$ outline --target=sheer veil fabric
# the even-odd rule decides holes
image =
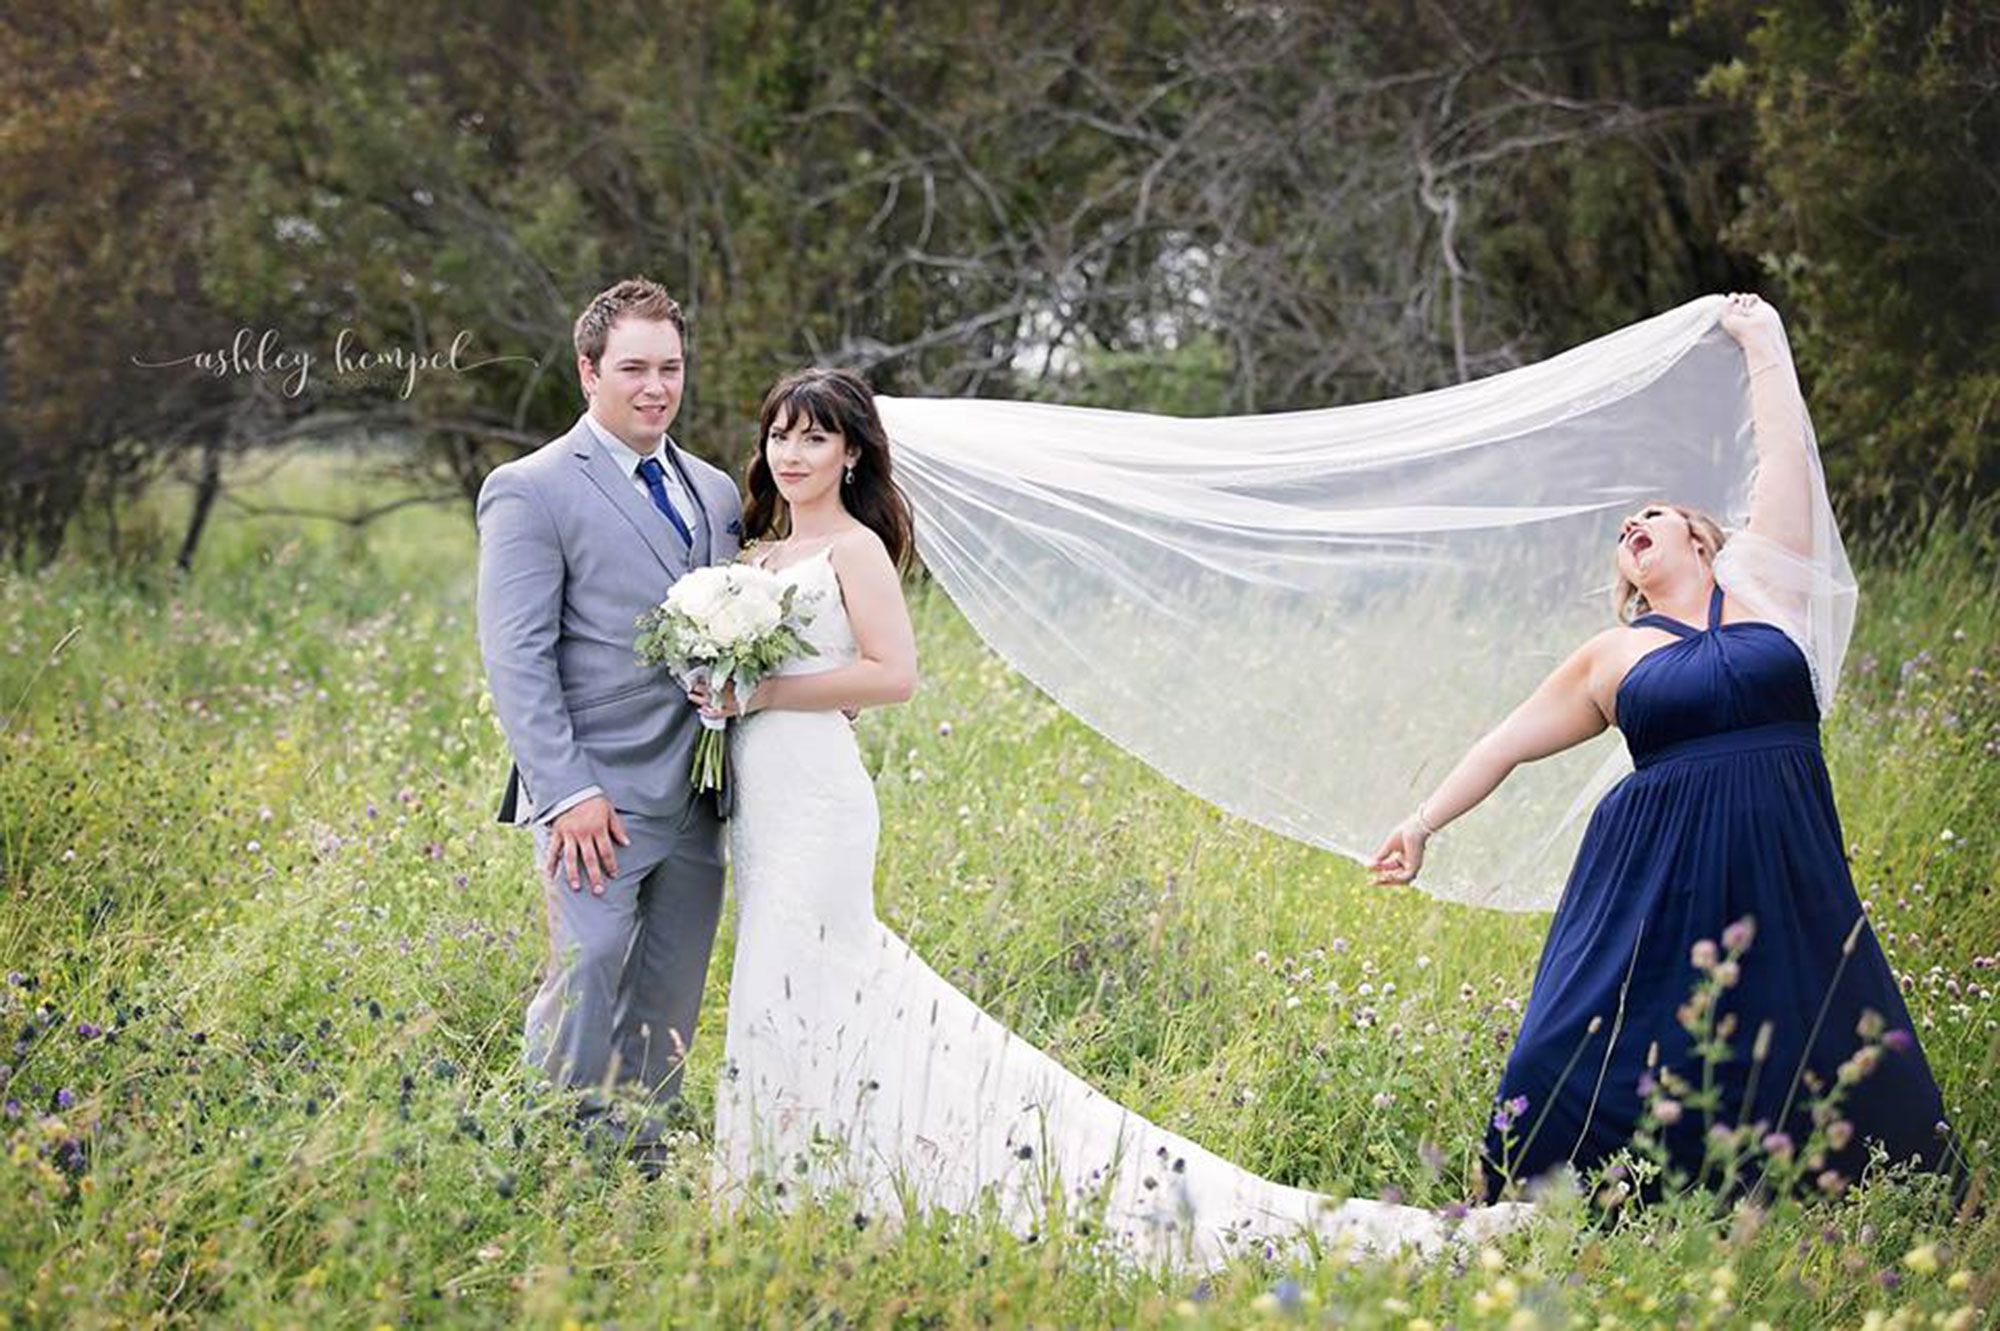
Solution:
[[[1012,401],[879,398],[926,565],[987,643],[1067,710],[1196,795],[1272,831],[1358,859],[1569,652],[1615,619],[1608,598],[1620,518],[1658,498],[1711,511],[1730,531],[1714,571],[1730,595],[1797,641],[1812,668],[1822,712],[1831,704],[1857,596],[1807,425],[1815,493],[1812,556],[1802,559],[1744,527],[1755,477],[1747,373],[1741,349],[1717,324],[1726,300],[1711,295],[1515,371],[1429,393],[1326,410],[1231,418],[1190,419]],[[1589,807],[1628,766],[1622,744],[1606,737],[1524,768],[1432,844],[1420,886],[1441,898],[1507,910],[1551,909]]]

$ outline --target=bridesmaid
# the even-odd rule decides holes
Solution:
[[[1873,1140],[1894,1160],[1936,1165],[1947,1150],[1942,1102],[1892,973],[1864,916],[1843,855],[1844,843],[1819,742],[1819,713],[1807,660],[1792,639],[1718,587],[1713,566],[1727,536],[1708,515],[1657,502],[1626,518],[1616,552],[1620,624],[1588,640],[1478,744],[1378,849],[1371,866],[1376,883],[1409,883],[1421,867],[1427,838],[1486,798],[1517,765],[1562,751],[1614,726],[1622,731],[1636,768],[1594,810],[1543,950],[1517,1041],[1505,1067],[1485,1151],[1489,1197],[1567,1163],[1585,1171],[1627,1145],[1651,1109],[1674,1173],[1700,1178],[1711,1127],[1743,1128],[1761,1160],[1803,1152],[1813,1129],[1810,1101],[1848,1076],[1823,1159],[1808,1176],[1833,1189],[1858,1178]],[[1720,322],[1747,356],[1757,466],[1748,530],[1808,560],[1815,489],[1800,393],[1780,318],[1754,295],[1733,295]],[[1706,1073],[1688,1019],[1727,1034],[1730,1056]],[[1705,981],[1713,1007],[1682,1010]]]

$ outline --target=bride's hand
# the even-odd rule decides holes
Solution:
[[[687,696],[706,719],[725,719],[744,716],[755,710],[756,692],[752,693],[750,707],[739,706],[732,681],[728,682],[719,696],[714,694],[706,681],[699,681],[687,687]]]
[[[1428,836],[1418,824],[1415,817],[1409,817],[1387,836],[1368,865],[1372,882],[1378,885],[1411,883],[1421,868]]]
[[[1790,353],[1782,320],[1774,307],[1753,293],[1731,293],[1720,319],[1722,328],[1748,352],[1785,356]]]

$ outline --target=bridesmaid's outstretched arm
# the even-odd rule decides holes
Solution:
[[[1533,694],[1475,744],[1429,796],[1382,843],[1368,866],[1374,883],[1409,883],[1417,875],[1429,836],[1488,797],[1517,766],[1566,750],[1606,730],[1608,722],[1594,695],[1593,683],[1604,659],[1603,642],[1618,630],[1607,630],[1577,649],[1543,681]]]
[[[1749,376],[1749,391],[1756,466],[1752,483],[1749,529],[1802,557],[1811,555],[1813,486],[1803,398],[1783,324],[1775,308],[1754,295],[1734,294],[1720,321],[1722,326],[1743,348]]]

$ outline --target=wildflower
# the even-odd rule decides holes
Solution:
[[[1854,1126],[1850,1121],[1842,1119],[1828,1125],[1826,1134],[1829,1147],[1836,1151],[1845,1149],[1851,1140],[1854,1132]]]
[[[103,1029],[90,1021],[82,1021],[77,1024],[77,1034],[81,1039],[88,1040],[96,1038],[103,1034]]]
[[[1845,1190],[1846,1180],[1839,1171],[1829,1169],[1821,1172],[1817,1177],[1816,1185],[1822,1192],[1830,1196],[1837,1196]]]
[[[1781,1131],[1775,1131],[1765,1135],[1762,1141],[1764,1151],[1778,1160],[1789,1160],[1794,1152],[1795,1145],[1790,1135]]]
[[[1911,1032],[1905,1029],[1895,1029],[1885,1032],[1882,1038],[1883,1046],[1896,1053],[1908,1053],[1914,1046],[1914,1038]]]
[[[1671,1126],[1679,1122],[1683,1113],[1683,1106],[1677,1101],[1670,1098],[1663,1098],[1654,1106],[1654,1115],[1663,1126]]]
[[[1515,1096],[1503,1102],[1493,1116],[1492,1123],[1495,1130],[1504,1134],[1512,1130],[1513,1126],[1528,1107],[1528,1099],[1524,1096]]]
[[[1875,1046],[1864,1046],[1841,1065],[1838,1075],[1841,1082],[1850,1084],[1862,1080],[1873,1073],[1880,1061],[1880,1049]]]
[[[1701,939],[1692,946],[1690,954],[1690,962],[1696,969],[1706,972],[1712,970],[1719,960],[1718,951],[1714,941],[1707,939]]]
[[[1925,1276],[1934,1274],[1939,1268],[1939,1259],[1935,1244],[1926,1243],[1913,1248],[1905,1254],[1902,1260],[1903,1265],[1916,1275]]]
[[[1879,1038],[1884,1031],[1885,1023],[1880,1014],[1871,1009],[1864,1009],[1857,1023],[1856,1032],[1863,1039],[1871,1040]]]
[[[1496,1312],[1508,1311],[1514,1307],[1519,1292],[1518,1285],[1510,1279],[1503,1277],[1494,1283],[1491,1291],[1481,1290],[1474,1293],[1473,1306],[1482,1316],[1489,1316]]]
[[[75,1096],[68,1087],[58,1089],[56,1093],[54,1102],[58,1110],[67,1110],[73,1107],[75,1103]]]
[[[1716,981],[1724,988],[1733,988],[1738,982],[1740,978],[1740,967],[1738,963],[1732,960],[1726,960],[1721,962],[1714,968],[1713,975]]]

